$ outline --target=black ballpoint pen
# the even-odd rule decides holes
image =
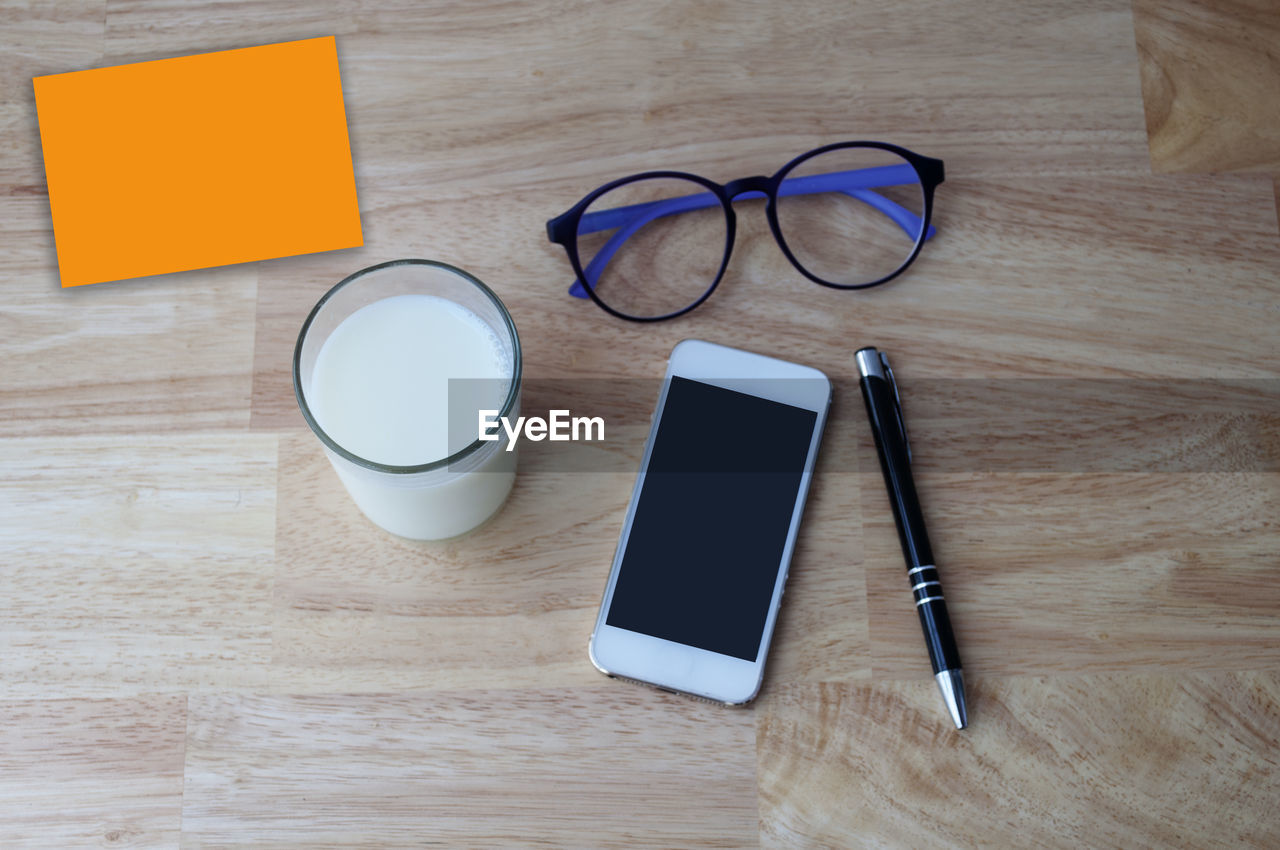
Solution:
[[[967,727],[967,715],[961,664],[911,471],[911,455],[897,387],[887,356],[872,346],[855,352],[861,387],[907,568],[934,675],[948,709],[958,729]]]

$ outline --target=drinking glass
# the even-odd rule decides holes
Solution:
[[[295,393],[304,419],[320,440],[330,462],[358,507],[377,525],[399,536],[422,540],[444,539],[468,532],[495,513],[504,502],[514,483],[518,451],[510,450],[500,427],[498,440],[480,441],[477,426],[477,405],[498,410],[500,416],[514,420],[519,415],[522,359],[519,337],[511,315],[493,291],[475,277],[451,265],[429,260],[407,259],[383,263],[358,271],[338,283],[317,303],[303,325],[293,355],[293,377]],[[341,441],[330,433],[336,421],[317,414],[316,402],[331,389],[317,390],[316,365],[327,340],[358,310],[404,294],[434,296],[430,304],[447,313],[461,306],[490,331],[502,373],[501,379],[470,379],[473,371],[450,350],[439,363],[396,363],[396,346],[413,342],[390,333],[359,340],[359,346],[341,349],[348,353],[388,346],[396,375],[363,375],[358,383],[367,404],[370,392],[419,393],[418,381],[448,379],[448,403],[425,408],[419,421],[382,421],[377,434],[357,434],[353,430]],[[401,465],[364,456],[355,449],[356,437],[376,439],[425,427],[448,427],[448,453]],[[334,368],[358,369],[357,357],[350,362],[331,364]],[[407,402],[428,399],[429,395],[380,401]],[[350,401],[325,397],[323,407]],[[428,331],[409,325],[402,329],[412,334]],[[383,312],[406,303],[402,301],[381,306]]]

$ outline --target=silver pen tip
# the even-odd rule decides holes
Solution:
[[[964,729],[968,725],[962,669],[954,669],[940,672],[935,677],[945,703],[952,717],[957,729]]]

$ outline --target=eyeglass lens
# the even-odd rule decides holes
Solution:
[[[797,264],[812,275],[829,283],[850,286],[876,282],[896,272],[911,256],[922,232],[925,202],[924,191],[915,168],[895,152],[875,148],[837,148],[802,161],[786,174],[779,188],[776,209],[780,233]]]
[[[654,178],[629,182],[613,189],[591,202],[578,223],[577,247],[583,270],[598,297],[616,311],[639,318],[660,317],[679,311],[698,301],[713,284],[724,260],[728,223],[719,197],[699,183],[678,178]]]

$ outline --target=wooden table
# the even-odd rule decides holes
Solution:
[[[8,847],[655,846],[1276,846],[1280,841],[1280,410],[1280,249],[1272,174],[1280,172],[1279,24],[1265,0],[1214,9],[1185,0],[802,2],[175,3],[158,0],[0,5],[0,719],[0,845]],[[441,544],[410,544],[374,529],[350,502],[295,408],[288,363],[300,322],[321,292],[354,269],[397,256],[437,257],[469,269],[499,292],[521,327],[528,381],[655,381],[675,341],[697,336],[815,365],[840,384],[761,699],[745,710],[726,710],[606,680],[590,667],[585,649],[629,491],[642,428],[613,444],[621,459],[609,472],[567,471],[531,449],[506,508],[477,534]],[[337,35],[365,237],[364,248],[61,291],[29,78],[42,74],[321,35]],[[732,267],[714,298],[687,318],[654,326],[627,325],[566,294],[567,262],[542,225],[605,179],[660,166],[721,179],[766,172],[816,144],[854,138],[889,140],[947,161],[934,240],[906,278],[873,292],[834,292],[805,283],[781,258],[760,218],[744,213]],[[930,676],[854,377],[853,350],[867,343],[892,352],[911,420],[920,484],[965,661],[973,725],[954,731]],[[653,395],[621,404],[646,417]]]

